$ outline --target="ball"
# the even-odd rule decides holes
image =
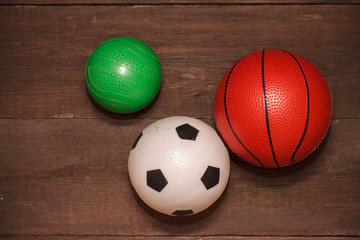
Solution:
[[[158,92],[161,84],[161,76],[162,76],[160,63],[158,58],[152,49],[142,41],[128,37],[121,37],[108,40],[99,45],[92,53],[89,58],[86,67],[85,75],[87,88],[92,98],[102,107],[113,112],[122,113],[129,113],[137,111],[145,107],[154,99]]]
[[[181,116],[176,116],[159,120],[149,125],[142,131],[135,141],[130,152],[128,162],[128,169],[131,183],[142,200],[152,208],[162,213],[173,216],[181,216],[192,215],[204,210],[214,203],[219,197],[226,187],[229,176],[230,167],[229,156],[227,149],[214,129],[202,121],[193,118]]]
[[[313,64],[302,56],[289,51],[273,49],[266,49],[251,53],[240,59],[229,68],[219,83],[214,100],[214,117],[217,128],[221,136],[230,149],[241,158],[255,165],[274,168],[290,165],[303,159],[315,149],[323,139],[330,125],[332,112],[332,100],[329,88],[323,76]]]

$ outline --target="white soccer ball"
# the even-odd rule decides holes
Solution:
[[[192,215],[206,209],[218,199],[226,187],[229,176],[230,168],[229,155],[227,149],[214,129],[202,121],[193,118],[180,116],[161,119],[151,124],[144,129],[135,141],[130,152],[128,163],[128,167],[131,183],[142,200],[152,208],[162,213],[174,216]]]

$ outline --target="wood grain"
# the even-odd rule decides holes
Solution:
[[[304,5],[311,4],[359,4],[359,0],[222,0],[224,1],[216,0],[132,0],[134,1],[128,0],[76,0],[0,0],[0,4],[14,5],[29,4],[39,5],[60,4],[64,5],[85,4],[93,5],[100,4],[125,5],[172,5],[185,4],[189,5],[204,4],[252,4],[250,5],[259,4],[300,4]]]
[[[264,236],[260,237],[250,236],[217,236],[213,237],[203,236],[166,236],[166,239],[189,240],[344,240],[359,239],[356,237],[334,237],[330,236],[324,237],[316,237],[312,236],[308,237],[304,237],[300,236],[296,237],[284,237],[278,236],[274,237]],[[25,238],[31,240],[58,240],[62,239],[69,240],[95,240],[93,239],[100,240],[145,240],[143,239],[150,240],[163,240],[165,236],[45,236],[47,237],[39,236],[7,236],[3,239],[10,240],[21,240]]]
[[[332,91],[334,106],[333,118],[360,118],[358,91],[360,87],[360,17],[360,5],[207,5],[101,6],[61,6],[24,6],[0,6],[0,32],[1,36],[0,49],[2,56],[0,60],[0,118],[160,118],[172,115],[186,115],[201,118],[212,118],[213,99],[218,82],[228,67],[240,57],[255,50],[263,48],[279,48],[291,50],[300,54],[312,61],[324,75]],[[102,110],[90,100],[85,87],[84,70],[87,59],[94,48],[104,40],[121,35],[132,36],[141,39],[153,48],[161,60],[163,71],[163,83],[159,96],[151,106],[133,115],[116,115]]]
[[[112,236],[194,236],[223,236],[360,236],[360,160],[358,156],[360,148],[360,120],[335,119],[326,138],[315,153],[305,160],[291,167],[280,169],[265,169],[249,165],[232,155],[231,175],[227,189],[220,199],[210,208],[204,212],[189,218],[178,218],[168,217],[151,210],[139,199],[129,183],[127,168],[127,159],[132,143],[141,130],[154,120],[98,119],[1,119],[0,127],[0,235],[29,235]],[[204,120],[213,126],[212,120]]]
[[[360,238],[360,97],[360,2],[356,0],[253,0],[170,0],[118,0],[0,0],[0,183],[0,239],[60,240],[170,239],[191,240],[311,240],[340,240]],[[252,166],[231,154],[231,174],[228,186],[221,198],[208,210],[189,218],[173,218],[157,213],[140,200],[128,180],[127,159],[133,141],[143,128],[157,119],[173,115],[184,115],[200,118],[214,127],[212,108],[216,87],[227,68],[241,56],[262,48],[280,48],[297,52],[312,61],[325,76],[332,92],[334,107],[332,125],[324,141],[314,153],[296,165],[280,169],[266,169]],[[86,61],[93,49],[104,40],[125,35],[141,39],[152,47],[159,56],[163,70],[163,83],[160,93],[151,105],[138,113],[125,115],[113,114],[102,109],[91,100],[86,91],[84,73]]]

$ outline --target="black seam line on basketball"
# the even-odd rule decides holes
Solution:
[[[237,64],[242,60],[242,58],[236,62],[230,72],[227,78],[225,86],[224,99],[224,106],[225,112],[229,126],[232,131],[234,135],[238,141],[249,154],[263,167],[264,165],[254,154],[250,152],[240,140],[238,136],[236,134],[231,124],[228,113],[227,108],[226,100],[227,94],[227,89],[229,80],[232,73]]]
[[[263,49],[262,54],[261,64],[262,70],[262,78],[263,92],[264,104],[266,121],[267,129],[268,136],[273,158],[275,163],[277,167],[280,167],[279,163],[277,161],[273,145],[271,136],[269,123],[268,114],[267,104],[266,93],[265,78],[264,67],[264,63],[265,49]]]
[[[302,73],[306,85],[307,95],[307,115],[305,127],[302,136],[298,145],[294,151],[292,155],[291,160],[293,162],[295,162],[295,155],[303,141],[307,132],[309,120],[310,108],[310,98],[308,82],[302,67],[301,66],[301,65],[294,55],[289,52],[282,50],[284,52],[291,56],[296,62],[298,65]]]

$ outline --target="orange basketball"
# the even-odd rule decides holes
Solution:
[[[310,61],[299,55],[289,51],[273,49],[266,49],[257,51],[247,55],[232,65],[224,75],[217,89],[214,104],[214,112],[215,122],[219,132],[225,142],[232,151],[241,158],[255,165],[266,167],[280,167],[290,165],[303,159],[316,149],[325,136],[331,122],[332,108],[331,92],[324,78],[318,70]]]

